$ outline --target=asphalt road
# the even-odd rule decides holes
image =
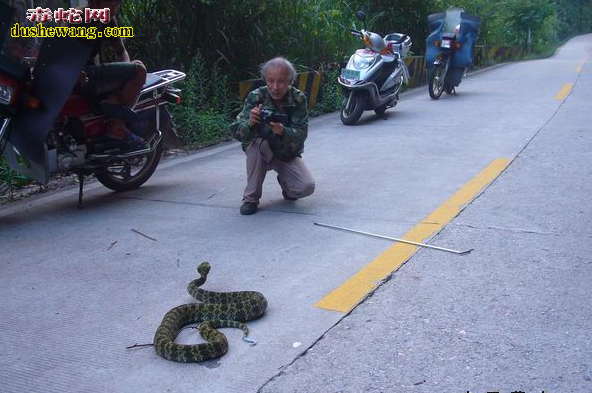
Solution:
[[[145,187],[118,195],[95,183],[86,189],[84,209],[78,210],[75,189],[0,210],[0,379],[5,392],[386,392],[592,392],[592,206],[590,202],[592,170],[592,35],[572,39],[552,58],[504,65],[466,77],[455,95],[431,102],[425,88],[404,94],[398,106],[381,119],[368,111],[357,126],[344,127],[335,113],[312,120],[304,157],[318,185],[314,196],[294,202],[284,201],[272,172],[266,181],[260,210],[255,216],[240,216],[238,210],[245,181],[244,155],[236,142],[164,163]],[[150,343],[163,315],[172,307],[192,301],[185,288],[203,259],[214,265],[205,288],[218,291],[255,290],[265,294],[270,304],[264,317],[248,324],[257,346],[245,345],[238,330],[225,329],[231,348],[223,358],[201,364],[179,364],[162,360],[150,348],[126,350],[127,345]],[[315,221],[398,237],[409,236],[425,226],[429,244],[474,251],[465,257],[432,250],[402,249],[391,242],[314,226]],[[374,289],[358,298],[349,289],[329,302],[322,302],[367,270]],[[493,177],[471,193],[463,192],[495,162],[505,163]],[[179,339],[184,343],[199,342],[196,331],[186,330]],[[392,275],[383,271],[398,258],[405,264]],[[434,219],[436,212],[448,213],[448,219]],[[460,213],[449,206],[462,204]]]

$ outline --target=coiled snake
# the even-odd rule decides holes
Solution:
[[[245,341],[253,342],[247,339],[248,329],[244,322],[256,319],[263,315],[267,306],[267,301],[261,293],[251,291],[231,292],[210,292],[200,288],[206,281],[208,273],[211,267],[208,262],[202,262],[197,269],[200,277],[192,281],[187,288],[190,295],[204,303],[194,303],[177,306],[166,313],[155,334],[154,345],[157,354],[169,360],[184,363],[204,361],[222,356],[228,351],[228,342],[225,336],[215,328],[219,327],[229,327],[243,329]],[[208,342],[194,345],[185,345],[174,343],[175,339],[180,330],[187,325],[198,323],[201,336]]]

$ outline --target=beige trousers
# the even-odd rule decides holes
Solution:
[[[243,198],[243,202],[252,202],[258,204],[262,194],[262,188],[266,173],[270,170],[274,170],[278,175],[278,180],[282,189],[287,196],[293,198],[303,198],[312,194],[315,188],[315,183],[310,172],[300,157],[287,161],[275,159],[267,141],[260,138],[256,138],[247,149],[246,153],[247,185],[244,191]]]

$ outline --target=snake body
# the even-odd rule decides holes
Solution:
[[[244,322],[256,319],[263,315],[267,306],[267,301],[261,293],[252,291],[230,292],[212,292],[199,288],[205,283],[211,266],[208,262],[203,262],[198,267],[199,278],[192,281],[187,288],[190,295],[203,302],[180,305],[167,312],[155,334],[154,341],[154,347],[157,354],[168,360],[185,363],[198,362],[220,357],[228,351],[228,342],[225,336],[215,328],[222,327],[238,328],[243,330],[245,340],[248,334],[248,329]],[[180,330],[187,325],[199,323],[199,330],[206,343],[191,345],[178,344],[174,342]]]

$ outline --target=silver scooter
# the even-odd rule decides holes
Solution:
[[[344,102],[340,117],[343,125],[353,125],[358,121],[364,110],[374,110],[377,115],[382,116],[388,108],[394,107],[397,103],[403,83],[407,84],[409,80],[409,72],[403,59],[410,49],[412,42],[409,36],[399,33],[392,33],[382,37],[378,34],[365,30],[366,14],[359,10],[356,17],[364,23],[364,29],[360,30],[350,29],[352,35],[357,36],[366,47],[354,53],[338,78],[338,82],[341,86],[344,94]]]

